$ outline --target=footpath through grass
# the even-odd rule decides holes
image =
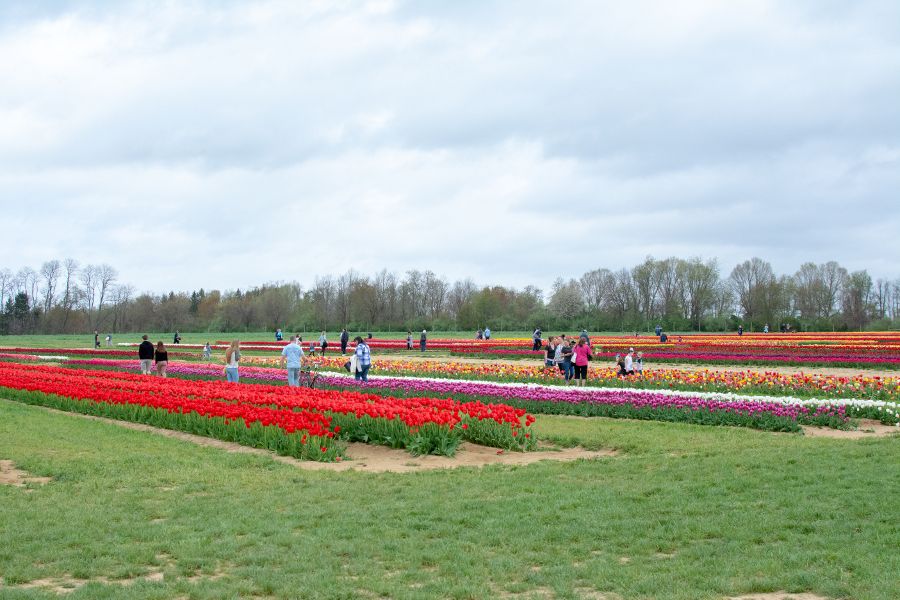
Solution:
[[[625,598],[699,599],[777,590],[808,591],[832,598],[900,598],[900,524],[896,500],[900,495],[900,438],[854,441],[816,439],[727,428],[542,416],[535,425],[545,439],[620,450],[619,457],[588,461],[396,474],[305,472],[260,456],[236,454],[0,400],[0,457],[35,475],[53,477],[51,483],[28,490],[0,484],[0,598],[56,598],[53,592],[17,587],[30,580],[89,580],[66,598],[202,598],[252,597],[291,598],[427,597],[492,598],[505,593],[573,599],[611,591]]]

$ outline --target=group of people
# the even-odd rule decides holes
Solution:
[[[98,350],[101,346],[100,339],[100,335],[98,330],[94,330],[94,348]],[[105,337],[105,345],[110,348],[112,344],[112,335],[108,333]]]
[[[476,332],[475,337],[476,340],[487,340],[491,339],[491,331],[489,327],[485,327],[483,330],[479,328]]]
[[[140,361],[141,373],[147,375],[152,374],[155,369],[157,376],[166,377],[166,370],[168,362],[167,350],[162,341],[158,341],[155,347],[149,340],[147,335],[143,335],[141,344],[139,345],[138,352]]]
[[[632,346],[626,354],[616,354],[615,358],[615,362],[618,369],[617,375],[621,377],[629,377],[635,375],[643,377],[643,353],[638,351],[636,355]]]
[[[286,369],[288,385],[294,387],[299,386],[305,355],[302,345],[302,338],[299,334],[291,337],[289,342],[282,350],[280,360],[280,367]],[[365,382],[371,365],[371,356],[369,346],[361,336],[354,338],[355,346],[349,362],[345,366],[353,373],[356,380]],[[236,383],[240,381],[239,370],[239,364],[241,359],[240,340],[233,340],[225,351],[224,371],[227,381]],[[341,338],[342,353],[345,353],[349,339],[349,334],[344,329]],[[211,355],[211,348],[208,341],[204,348],[204,358],[208,359]],[[323,354],[327,344],[327,339],[323,345],[320,339]],[[165,367],[163,364],[162,374],[164,377]],[[314,344],[310,353],[314,355]],[[153,345],[146,341],[147,336],[144,336],[145,343]],[[142,353],[142,371],[144,366]],[[162,348],[162,341],[158,344]]]
[[[562,372],[567,385],[574,379],[578,386],[586,386],[589,361],[593,360],[593,352],[587,332],[583,331],[577,340],[571,340],[564,334],[557,337],[551,336],[545,350],[545,365],[549,367],[556,366]]]
[[[323,356],[326,354],[329,344],[326,331],[322,331],[318,339],[318,345],[319,351]],[[345,327],[341,333],[339,339],[342,355],[346,355],[348,345],[350,340],[348,331]],[[303,337],[298,333],[291,337],[291,343],[296,343],[302,347]],[[283,341],[283,333],[280,328],[275,330],[275,341],[279,342]],[[315,355],[316,351],[316,342],[310,340],[309,347],[309,351],[310,355]],[[372,337],[370,332],[367,337]]]
[[[419,337],[419,348],[421,352],[425,352],[427,345],[427,330],[423,329]],[[414,339],[411,330],[407,330],[406,345],[407,350],[413,350],[414,346]],[[371,334],[368,335],[371,337]]]
[[[579,386],[586,386],[589,362],[595,358],[587,330],[583,330],[577,338],[569,338],[565,334],[550,337],[545,349],[544,358],[546,367],[557,367],[563,375],[567,386],[573,381]],[[167,349],[161,340],[154,346],[144,334],[138,350],[142,374],[156,374],[165,378],[168,361]],[[302,347],[302,337],[296,333],[281,351],[280,367],[287,370],[288,386],[299,386],[305,353]],[[365,382],[372,364],[370,347],[366,339],[358,336],[353,339],[355,344],[350,359],[344,366],[353,373],[356,380]],[[626,354],[616,354],[615,361],[620,377],[643,376],[643,353],[630,348]],[[228,382],[239,382],[239,364],[241,359],[240,340],[233,340],[225,351],[224,373]],[[349,341],[349,334],[345,327],[340,334],[341,353],[346,356]],[[534,350],[543,348],[541,328],[536,328],[533,334]],[[319,345],[324,356],[328,345],[326,331],[319,336]],[[212,354],[211,345],[208,341],[203,348],[203,358],[210,361]],[[420,338],[420,350],[425,352],[427,341],[427,331],[423,329]],[[407,331],[407,348],[412,350],[413,344],[412,332]],[[482,335],[489,340],[490,330],[486,327]],[[310,344],[310,354],[315,355],[315,343]],[[276,340],[283,335],[279,328],[276,332]],[[180,342],[180,337],[176,331],[175,337],[176,343]]]
[[[587,332],[583,330],[577,339],[568,338],[565,334],[558,336],[550,336],[544,354],[545,367],[557,367],[562,372],[567,385],[573,380],[580,386],[586,386],[589,362],[594,359],[594,352]],[[615,361],[618,376],[625,377],[636,375],[643,377],[643,353],[639,351],[635,354],[633,346],[626,354],[616,354]],[[533,338],[535,348],[539,349],[540,330],[536,330]]]

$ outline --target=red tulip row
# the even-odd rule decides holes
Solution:
[[[246,386],[219,381],[194,381],[159,378],[111,371],[88,371],[41,366],[0,363],[0,387],[32,391],[101,403],[141,405],[180,414],[196,413],[208,417],[223,417],[227,423],[240,419],[248,425],[258,423],[265,427],[274,426],[289,434],[295,432],[329,438],[343,429],[352,431],[350,438],[371,440],[388,440],[403,447],[418,444],[431,453],[439,442],[452,452],[461,437],[480,442],[486,430],[495,438],[498,431],[505,432],[506,447],[530,448],[534,446],[533,438],[526,430],[534,419],[523,410],[504,405],[425,398],[400,399],[369,394],[262,385]]]
[[[0,347],[1,352],[18,354],[25,353],[30,354],[77,355],[119,357],[126,357],[131,358],[137,356],[137,344],[134,344],[134,349],[128,349],[124,350],[112,349],[72,348],[35,348],[13,347]],[[195,349],[172,350],[170,345],[167,349],[169,355],[184,357],[198,357],[201,353]]]

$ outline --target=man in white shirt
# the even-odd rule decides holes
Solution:
[[[633,349],[625,356],[624,363],[624,368],[627,374],[629,375],[633,374]]]
[[[297,342],[297,337],[293,336],[289,344],[284,347],[282,351],[281,362],[281,368],[287,368],[288,380],[288,385],[294,387],[299,386],[299,381],[300,371],[304,354],[302,349]]]

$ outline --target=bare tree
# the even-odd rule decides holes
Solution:
[[[89,264],[79,271],[79,278],[81,282],[82,298],[83,307],[90,317],[94,309],[96,301],[98,281],[97,268],[93,265]]]
[[[691,327],[699,330],[702,317],[709,309],[713,308],[716,302],[717,290],[720,279],[718,265],[715,258],[704,263],[697,256],[686,261],[682,261],[680,265],[686,311]]]
[[[401,308],[401,317],[405,320],[422,318],[426,317],[424,286],[424,275],[417,270],[411,270],[407,272],[406,277],[401,283],[399,287],[399,291]]]
[[[17,274],[16,278],[18,282],[19,291],[24,292],[28,297],[28,308],[33,309],[37,304],[37,290],[39,283],[39,277],[37,272],[33,269],[29,267],[23,267]]]
[[[332,313],[335,296],[336,283],[331,275],[323,277],[317,277],[314,286],[310,291],[310,295],[315,309],[315,315],[321,327],[326,328]]]
[[[889,281],[879,278],[874,285],[872,298],[873,318],[878,319],[885,319],[889,312],[891,294],[891,285]]]
[[[79,272],[79,262],[71,258],[66,258],[63,263],[65,271],[65,286],[62,301],[62,306],[64,314],[62,328],[63,332],[67,331],[67,326],[72,309],[77,304],[78,292],[75,280]]]
[[[49,313],[52,305],[57,283],[62,269],[60,261],[54,259],[43,263],[40,273],[44,280],[44,296],[43,307],[45,313]]]
[[[863,328],[869,321],[871,305],[872,281],[866,270],[851,272],[844,287],[842,299],[842,307],[843,317],[848,327],[853,328]]]
[[[551,311],[562,319],[571,319],[580,314],[584,308],[584,303],[579,282],[571,278],[568,282],[564,282],[561,278],[557,278],[553,285],[553,291],[548,306]]]
[[[682,278],[683,270],[679,268],[679,259],[672,257],[657,262],[656,267],[658,272],[659,288],[659,313],[666,318],[676,316],[681,310],[680,302],[683,297],[683,289],[684,283]]]
[[[601,310],[609,299],[615,287],[615,277],[612,272],[604,268],[594,270],[584,274],[580,279],[580,284],[585,302],[588,310],[594,311]]]
[[[822,276],[822,280],[824,287],[819,312],[823,317],[827,318],[834,314],[844,286],[847,282],[849,276],[847,270],[834,261],[829,261],[820,267]]]
[[[129,284],[114,286],[111,292],[113,316],[112,331],[116,332],[127,329],[128,320],[127,317],[127,310],[135,293],[135,289],[133,285]]]
[[[88,264],[80,272],[80,277],[83,295],[82,299],[84,308],[93,329],[97,329],[100,324],[104,304],[108,298],[108,293],[117,276],[117,271],[108,264],[96,265]]]
[[[441,315],[449,288],[449,283],[443,278],[437,276],[431,270],[425,271],[423,284],[424,288],[424,300],[425,309],[429,318],[433,319]]]
[[[648,256],[643,263],[631,269],[631,278],[639,305],[639,309],[647,325],[651,321],[656,304],[661,283],[662,270],[652,256]]]
[[[372,325],[378,325],[385,322],[392,322],[396,320],[397,316],[398,293],[397,286],[397,275],[384,269],[383,269],[373,277],[372,282],[375,296],[374,300],[375,304],[375,311],[372,315]]]
[[[454,320],[458,319],[465,306],[472,301],[477,289],[473,281],[469,278],[464,280],[455,282],[448,293],[447,305],[451,316]]]
[[[9,268],[0,269],[0,310],[4,310],[5,308],[7,297],[11,298],[14,293],[14,277]]]
[[[762,318],[767,295],[770,287],[775,283],[775,277],[770,263],[756,257],[738,265],[731,271],[730,280],[732,288],[743,312],[744,318],[752,320]]]
[[[351,320],[352,306],[352,296],[354,288],[361,277],[352,269],[351,269],[336,279],[334,287],[334,303],[338,321],[340,321],[341,326],[345,326]]]

